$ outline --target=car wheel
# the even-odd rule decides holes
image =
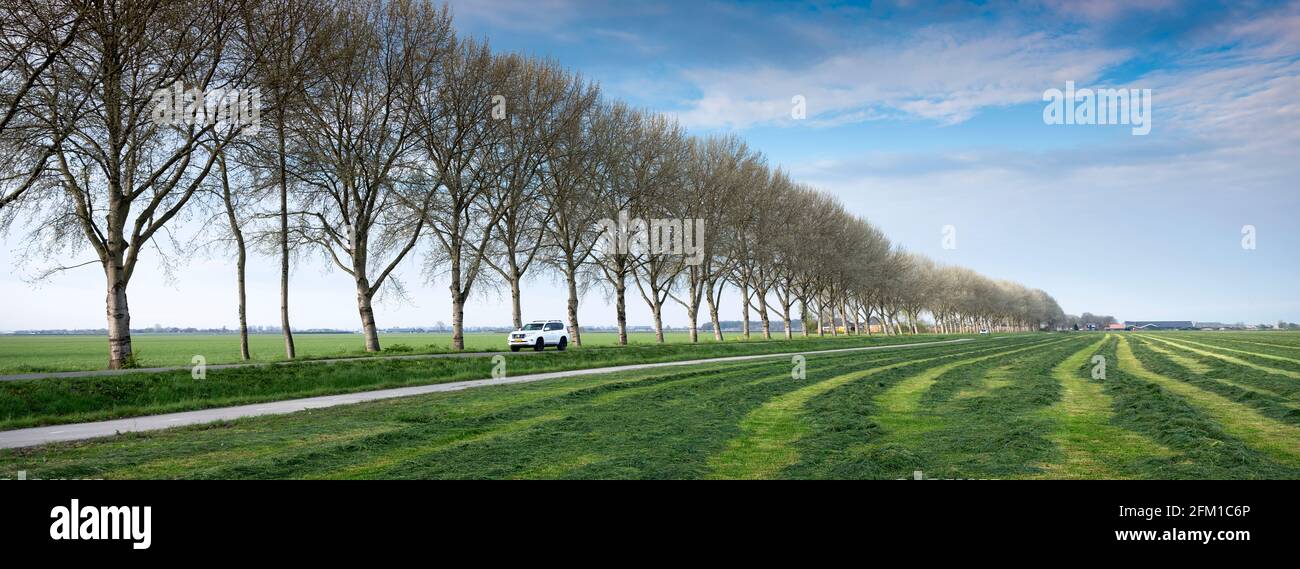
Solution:
[[[513,352],[517,352],[520,350],[520,346],[510,346],[510,350]]]
[[[557,346],[558,351],[565,351],[567,347],[568,342],[566,337],[562,337]]]
[[[539,352],[544,350],[545,344],[544,339],[539,337],[536,341],[534,348],[534,350]]]

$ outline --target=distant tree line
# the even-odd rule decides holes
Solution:
[[[1090,325],[1098,329],[1104,328],[1112,324],[1119,323],[1115,317],[1107,315],[1096,315],[1086,312],[1080,316],[1072,315],[1066,315],[1064,319],[1064,325],[1069,328],[1076,329],[1087,329]]]
[[[522,325],[521,290],[525,280],[548,272],[564,283],[573,344],[582,344],[578,308],[586,290],[598,286],[613,301],[620,343],[627,342],[626,298],[638,295],[650,309],[658,341],[663,341],[663,307],[673,302],[686,309],[691,340],[698,341],[702,311],[716,340],[724,338],[719,313],[724,292],[739,299],[743,336],[772,337],[774,318],[787,339],[794,335],[793,321],[851,323],[850,333],[871,333],[863,324],[876,318],[887,334],[1035,329],[1064,326],[1065,314],[1048,293],[910,254],[828,195],[795,181],[736,136],[690,137],[674,119],[602,96],[597,85],[553,61],[491,50],[485,42],[456,35],[448,9],[422,0],[4,0],[0,60],[0,224],[33,228],[26,241],[35,260],[87,254],[88,262],[48,268],[48,274],[86,264],[100,265],[105,279],[110,367],[132,362],[128,287],[142,255],[161,255],[164,268],[196,248],[174,232],[188,220],[200,224],[218,252],[233,256],[243,355],[248,356],[245,273],[251,252],[273,257],[280,267],[280,325],[287,357],[296,355],[289,316],[291,263],[299,255],[319,255],[351,280],[366,350],[381,349],[373,304],[379,294],[409,295],[397,268],[418,262],[424,278],[448,283],[453,348],[464,349],[464,306],[474,293],[497,287],[510,293],[513,324]],[[256,122],[214,119],[202,94],[241,91],[258,93]],[[171,89],[185,105],[185,121],[159,121],[158,94]],[[620,225],[612,241],[609,220],[676,220],[650,232]],[[678,245],[690,238],[694,256],[652,246],[663,239]],[[814,325],[800,333],[841,334],[836,326]],[[637,247],[613,246],[630,237]]]

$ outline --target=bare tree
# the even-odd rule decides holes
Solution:
[[[685,230],[677,213],[681,208],[682,195],[681,188],[682,169],[687,151],[686,139],[681,127],[674,121],[658,114],[641,114],[633,130],[625,156],[628,178],[619,181],[628,184],[627,192],[640,207],[636,209],[640,214],[629,228],[631,244],[622,257],[625,262],[630,262],[631,273],[638,290],[652,311],[657,343],[665,342],[662,318],[662,308],[685,265],[683,255],[667,250],[674,241],[681,245]]]
[[[236,258],[237,294],[241,360],[248,361],[251,357],[248,335],[246,281],[247,245],[243,229],[246,207],[243,202],[246,197],[251,197],[248,191],[232,188],[230,168],[224,151],[218,151],[217,158],[221,202],[227,221],[229,234],[234,243]]]
[[[463,41],[441,59],[440,71],[422,84],[419,91],[419,137],[429,173],[424,189],[429,205],[425,217],[436,251],[430,258],[429,267],[446,267],[452,306],[452,348],[464,350],[464,306],[483,271],[489,243],[503,213],[489,198],[498,177],[499,164],[488,155],[503,141],[508,102],[505,96],[510,68],[509,63],[493,56],[486,45],[473,41]]]
[[[598,161],[601,154],[596,149],[601,135],[592,126],[599,111],[598,92],[594,86],[584,86],[579,101],[587,101],[586,108],[581,109],[578,119],[563,126],[556,144],[550,148],[543,176],[543,188],[553,212],[553,221],[546,226],[546,237],[551,249],[544,261],[562,274],[566,285],[568,326],[575,345],[581,346],[581,331],[578,315],[580,291],[600,236],[597,226],[603,215],[594,197],[600,194],[603,169]]]
[[[747,258],[742,255],[751,240],[747,241],[754,227],[755,220],[752,214],[755,210],[753,203],[773,199],[767,191],[768,169],[761,154],[753,153],[741,160],[728,177],[726,193],[727,199],[720,204],[722,212],[716,225],[723,229],[713,236],[712,255],[714,264],[705,279],[704,288],[705,298],[716,341],[723,341],[719,312],[723,294],[741,263]],[[743,325],[744,335],[748,338],[748,304],[742,300],[745,321]]]
[[[291,161],[290,132],[307,117],[305,113],[307,90],[319,81],[327,64],[325,44],[341,31],[328,16],[336,11],[334,0],[283,0],[256,4],[245,12],[246,43],[261,46],[265,54],[253,66],[254,78],[263,96],[270,128],[261,131],[242,147],[247,151],[249,167],[271,174],[265,178],[274,186],[278,199],[272,217],[276,220],[275,227],[268,236],[280,262],[280,318],[286,358],[293,359],[296,353],[289,312],[289,285],[291,262],[290,226]]]
[[[758,162],[758,156],[750,151],[740,139],[734,136],[691,139],[685,170],[686,184],[682,191],[681,212],[687,220],[699,220],[703,233],[698,235],[699,263],[686,263],[683,269],[683,294],[673,294],[672,298],[687,310],[691,343],[699,342],[698,315],[702,300],[707,302],[716,341],[722,339],[717,306],[722,289],[718,285],[723,276],[730,272],[733,258],[725,254],[729,246],[723,240],[731,237],[724,229],[727,225],[731,211],[736,207],[735,201],[745,195],[744,174]]]
[[[801,229],[804,215],[811,202],[807,193],[796,190],[794,185],[787,178],[771,185],[772,190],[755,197],[770,203],[766,207],[774,211],[770,218],[771,227],[767,230],[772,237],[766,247],[772,268],[771,288],[780,308],[786,339],[793,339],[791,310],[799,301],[798,287],[804,266],[806,251],[811,247]],[[808,322],[804,321],[802,325],[806,336]]]
[[[614,298],[619,345],[627,345],[626,291],[628,282],[636,260],[622,244],[627,242],[629,228],[624,224],[638,214],[638,209],[645,200],[642,189],[645,185],[638,182],[648,178],[646,164],[638,160],[635,147],[643,115],[620,102],[612,102],[597,113],[592,131],[603,135],[596,147],[603,172],[600,178],[604,188],[595,196],[603,213],[601,221],[616,223],[618,234],[612,243],[603,238],[592,255],[606,286]]]
[[[495,188],[488,193],[489,209],[501,211],[495,230],[496,237],[488,243],[493,250],[483,259],[510,287],[514,329],[522,328],[521,282],[547,243],[547,229],[555,220],[557,202],[551,200],[544,186],[544,170],[552,166],[548,162],[566,129],[578,126],[583,112],[591,105],[594,92],[588,90],[580,79],[570,76],[556,64],[512,55],[501,58],[510,70],[504,95],[507,106],[502,142],[486,155],[496,166],[490,169],[496,174]]]
[[[53,152],[59,180],[42,184],[43,198],[37,207],[45,214],[35,229],[44,237],[33,242],[63,244],[78,252],[88,246],[95,254],[95,260],[103,269],[107,284],[106,308],[109,336],[109,366],[116,369],[131,364],[132,354],[127,288],[142,251],[166,225],[180,214],[210,172],[218,152],[240,129],[212,121],[186,120],[179,124],[164,124],[151,119],[158,106],[154,96],[180,82],[200,92],[244,86],[247,68],[237,49],[228,50],[240,23],[237,5],[215,2],[185,1],[174,2],[118,1],[85,6],[80,15],[84,29],[47,70],[52,79],[33,94],[52,137],[68,135]],[[65,93],[85,93],[84,112],[74,110],[83,104]],[[199,108],[193,103],[180,114]]]
[[[407,200],[402,187],[423,185],[415,166],[419,123],[413,87],[426,81],[451,43],[450,17],[444,8],[440,13],[424,2],[369,0],[350,4],[338,13],[348,33],[337,34],[329,52],[333,63],[306,101],[309,106],[305,121],[292,134],[301,144],[300,170],[293,172],[302,187],[302,211],[297,213],[301,238],[324,251],[337,268],[352,277],[367,351],[381,350],[372,302],[384,284],[391,281],[400,293],[401,285],[392,274],[420,240],[430,198],[427,194]]]

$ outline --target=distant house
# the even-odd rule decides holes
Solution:
[[[1122,331],[1126,329],[1125,324],[1117,323],[1113,323],[1106,326],[1105,329],[1107,331]]]
[[[1195,324],[1191,321],[1125,321],[1124,328],[1130,330],[1191,330],[1196,329]]]

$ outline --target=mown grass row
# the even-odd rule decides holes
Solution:
[[[1254,411],[1278,421],[1300,426],[1300,381],[1273,375],[1247,366],[1243,366],[1181,349],[1169,344],[1162,344],[1143,337],[1127,338],[1131,350],[1138,362],[1153,373],[1182,382],[1250,407]]]
[[[194,379],[189,371],[111,376],[0,382],[0,430],[52,424],[61,424],[164,413],[387,388],[489,378],[494,365],[491,356],[408,360],[366,360],[332,363],[315,363],[209,370],[204,379]],[[816,340],[692,345],[670,344],[507,356],[507,373],[513,375],[647,363],[736,356],[940,341],[945,337],[859,336]]]
[[[1191,353],[1216,359],[1282,377],[1300,379],[1300,360],[1276,356],[1264,355],[1259,353],[1183,339],[1174,340],[1158,335],[1142,335],[1136,337],[1153,341]]]
[[[1051,445],[1043,439],[1047,427],[1038,424],[1026,430],[1022,413],[988,409],[990,405],[1005,404],[1035,406],[1047,403],[1051,394],[1025,394],[1025,387],[1034,388],[1033,382],[1025,382],[1024,361],[1052,360],[1062,349],[1080,342],[1077,338],[1066,339],[1040,339],[1025,348],[1015,348],[995,357],[976,357],[920,370],[910,369],[875,377],[873,382],[853,384],[809,402],[809,416],[814,432],[799,443],[801,460],[782,474],[790,478],[910,478],[918,469],[928,477],[955,478],[1003,477],[1038,460],[1021,457],[1024,448],[1037,448],[1031,454],[1045,453]],[[1007,438],[1019,450],[998,442],[1002,452],[996,452],[980,439],[999,440]]]
[[[740,423],[742,434],[729,442],[724,452],[711,458],[711,478],[773,478],[782,470],[798,461],[799,454],[793,445],[812,431],[804,419],[805,407],[809,401],[850,383],[868,379],[874,375],[900,368],[942,370],[982,359],[1003,356],[1033,347],[1011,347],[1002,346],[912,359],[886,365],[870,366],[814,383],[770,400],[746,416]],[[919,378],[934,371],[925,371]]]
[[[1056,445],[1056,452],[1040,465],[1041,470],[1028,477],[1063,479],[1124,479],[1141,477],[1141,465],[1153,459],[1169,457],[1173,453],[1142,434],[1119,427],[1114,420],[1114,402],[1104,391],[1101,382],[1093,380],[1094,370],[1105,371],[1094,358],[1110,338],[1104,337],[1067,357],[1051,369],[1050,375],[1059,386],[1059,397],[1055,403],[1042,410],[1042,416],[1052,422],[1052,431],[1049,437]]]
[[[1121,368],[1128,374],[1161,387],[1177,395],[1204,415],[1210,417],[1226,432],[1254,450],[1261,452],[1277,462],[1293,468],[1300,467],[1300,427],[1275,420],[1260,413],[1250,407],[1187,382],[1174,379],[1152,371],[1135,356],[1129,338],[1123,338],[1117,343],[1116,354]]]
[[[1300,470],[1277,461],[1258,447],[1247,443],[1268,444],[1266,440],[1242,440],[1243,431],[1230,421],[1231,415],[1210,409],[1203,394],[1211,393],[1171,379],[1164,378],[1145,369],[1132,353],[1131,344],[1134,339],[1113,337],[1100,352],[1110,362],[1104,390],[1115,402],[1116,420],[1121,426],[1144,434],[1178,454],[1166,461],[1156,461],[1145,468],[1145,477],[1158,478],[1220,479],[1300,478]]]
[[[781,474],[788,477],[901,478],[921,469],[927,477],[950,478],[1046,477],[1051,478],[1296,478],[1300,475],[1295,458],[1300,441],[1283,407],[1268,417],[1249,407],[1181,382],[1167,383],[1138,364],[1126,340],[1089,336],[1091,344],[1079,339],[1001,357],[942,366],[903,377],[874,376],[877,385],[853,382],[807,405],[814,431],[800,439],[802,461]],[[1094,352],[1103,355],[1109,364],[1104,382],[1089,378]],[[896,408],[900,393],[911,403]]]

